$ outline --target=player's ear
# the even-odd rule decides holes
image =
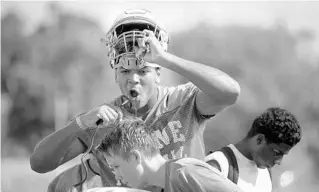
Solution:
[[[160,83],[160,72],[161,68],[160,67],[156,67],[158,68],[155,68],[156,74],[156,83]]]
[[[117,69],[115,69],[114,72],[115,78],[115,82],[118,83]]]
[[[132,153],[132,159],[134,162],[135,160],[137,164],[141,164],[142,160],[142,155],[140,151],[136,150],[135,149]]]
[[[256,137],[256,141],[257,145],[267,144],[266,143],[266,139],[264,134],[258,134],[254,137]]]

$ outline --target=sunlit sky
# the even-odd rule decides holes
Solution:
[[[57,1],[65,11],[71,12],[90,17],[98,22],[102,29],[106,31],[115,18],[119,14],[124,10],[131,8],[144,8],[152,11],[154,16],[160,20],[164,25],[168,32],[177,32],[181,30],[185,30],[199,21],[205,21],[219,26],[232,24],[249,25],[255,25],[263,27],[268,27],[277,22],[285,23],[288,28],[295,31],[302,29],[310,29],[314,31],[316,35],[316,40],[318,43],[319,35],[319,1],[309,1],[305,2],[299,1],[230,1],[203,1],[199,2],[189,1],[176,1],[172,2],[166,1],[154,1],[150,2],[144,1],[123,0],[115,1],[85,1]],[[47,1],[35,1],[31,2],[25,1],[1,1],[1,16],[12,9],[17,10],[20,14],[24,21],[26,33],[30,33],[36,28],[39,23],[48,19]]]

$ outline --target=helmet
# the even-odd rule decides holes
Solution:
[[[166,52],[169,41],[168,35],[165,29],[157,22],[153,18],[150,11],[143,9],[130,9],[119,15],[113,24],[110,30],[107,32],[105,42],[109,49],[108,57],[110,58],[110,64],[112,68],[116,68],[120,66],[127,68],[141,68],[145,66],[152,66],[159,67],[158,65],[151,63],[144,62],[141,52],[144,53],[149,50],[147,45],[143,42],[141,40],[144,36],[143,30],[146,29],[153,31],[156,37]]]

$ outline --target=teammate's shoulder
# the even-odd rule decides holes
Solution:
[[[201,160],[195,158],[189,157],[183,157],[185,158],[180,158],[175,160],[175,163],[180,163],[180,164],[192,162],[198,162],[199,161],[200,163]]]
[[[203,161],[195,158],[188,157],[183,158],[179,159],[174,162],[175,164],[179,164],[181,167],[194,166],[204,166],[204,168],[207,164]]]
[[[181,177],[195,176],[197,172],[198,173],[205,171],[205,172],[209,171],[213,169],[209,164],[205,163],[205,162],[198,159],[189,158],[185,158],[184,160],[183,158],[183,162],[180,162],[180,169],[179,167],[176,171],[176,172],[177,177],[183,176]]]
[[[187,83],[176,85],[178,86],[175,86],[176,89],[181,90],[192,90],[198,87],[195,86],[197,85],[195,85],[191,82],[187,82]]]
[[[193,83],[189,82],[190,83],[181,84],[176,86],[166,87],[162,90],[164,90],[164,92],[163,96],[167,96],[171,102],[175,102],[179,103],[185,100],[186,99],[191,97],[198,89]]]
[[[161,98],[162,95],[163,96],[173,89],[175,87],[171,86],[159,85],[157,87],[158,92]]]
[[[186,82],[188,83],[178,84],[179,85],[165,86],[161,85],[157,87],[159,88],[165,92],[178,91],[190,89],[193,89],[197,87],[191,82]]]

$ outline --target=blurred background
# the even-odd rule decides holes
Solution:
[[[107,48],[100,41],[118,14],[129,8],[145,8],[151,10],[166,28],[170,35],[169,51],[181,57],[216,67],[233,76],[241,84],[241,94],[237,104],[214,118],[207,126],[205,137],[206,148],[216,149],[224,145],[237,142],[245,136],[254,118],[270,106],[279,106],[287,109],[297,116],[303,129],[303,139],[284,159],[281,166],[274,169],[274,184],[277,192],[318,191],[319,187],[319,47],[318,39],[319,31],[319,2],[251,2],[153,2],[91,2],[85,1],[71,2],[11,2],[1,1],[1,185],[1,189],[6,192],[45,192],[49,183],[58,173],[81,161],[77,158],[49,173],[39,174],[32,171],[29,164],[29,158],[37,142],[49,134],[61,128],[75,115],[118,96],[120,91],[114,82],[114,75],[107,60]],[[184,78],[168,70],[164,70],[162,80],[163,85],[175,85],[187,82]]]

